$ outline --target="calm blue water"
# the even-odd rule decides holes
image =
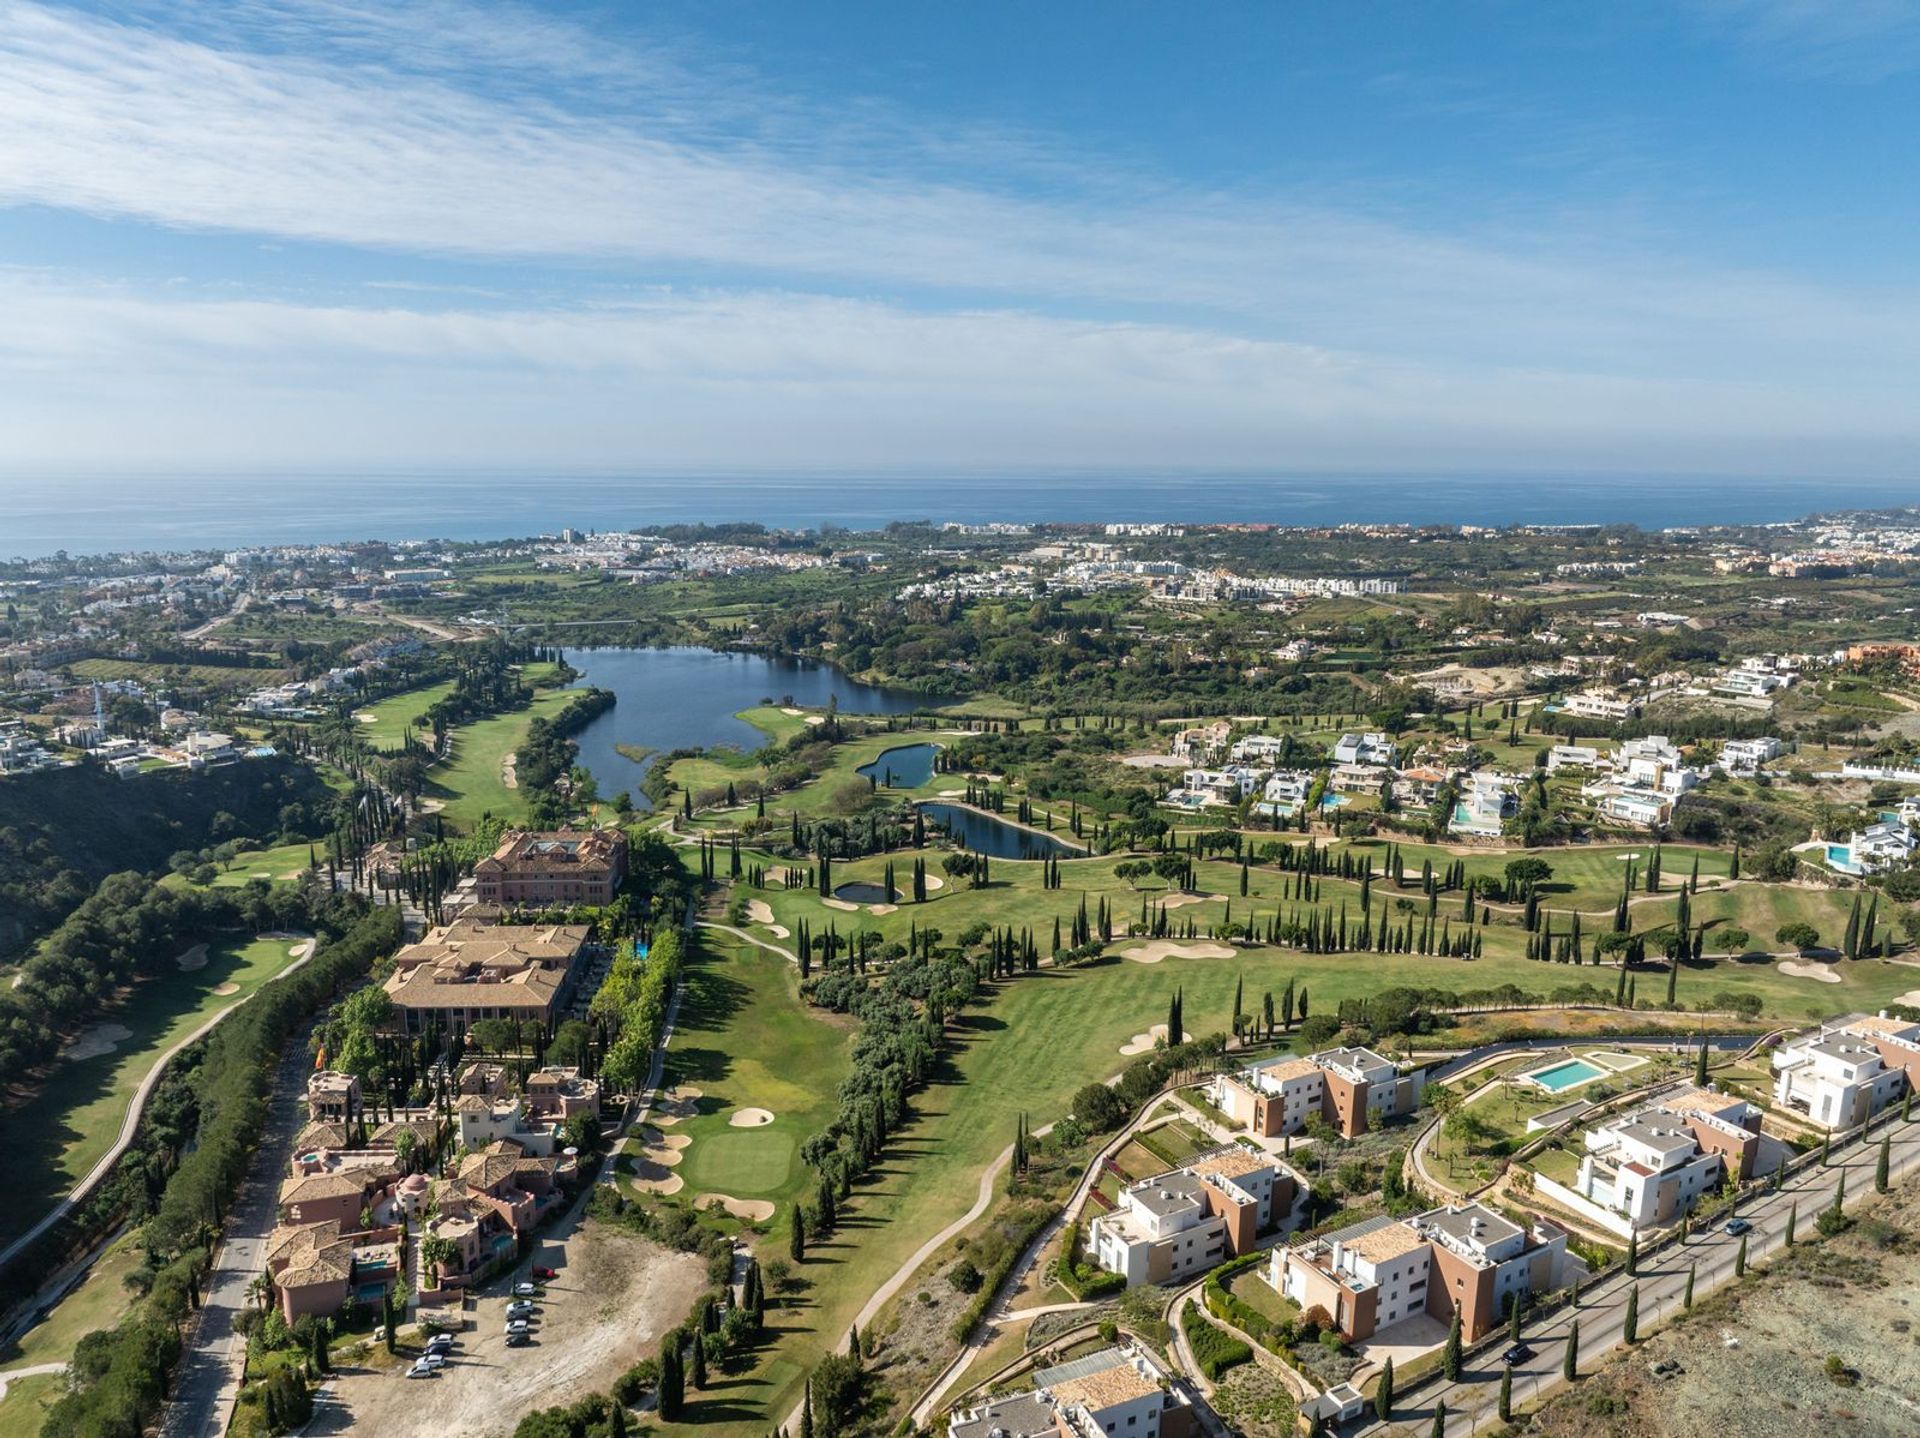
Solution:
[[[859,776],[871,778],[882,787],[915,788],[929,783],[933,776],[936,757],[941,747],[931,743],[918,743],[886,749],[872,762],[857,769]]]
[[[929,801],[918,806],[925,812],[928,823],[945,829],[964,844],[967,849],[1000,859],[1039,859],[1049,857],[1076,857],[1085,852],[1070,842],[1049,834],[1031,831],[997,817],[959,805]]]
[[[1340,474],[1036,471],[755,474],[659,474],[393,471],[385,473],[237,473],[0,475],[0,557],[233,547],[251,544],[421,538],[480,540],[556,532],[559,528],[627,529],[679,522],[752,520],[780,528],[871,528],[902,520],[1267,522],[1305,526],[1355,521],[1430,523],[1636,523],[1644,527],[1795,519],[1811,511],[1920,504],[1920,485],[1911,481],[1677,476],[1404,474]]]
[[[763,701],[821,708],[837,697],[840,710],[850,714],[899,714],[922,710],[940,701],[924,695],[862,683],[833,668],[801,661],[691,647],[667,648],[596,648],[566,652],[567,661],[583,675],[578,683],[610,689],[618,703],[575,736],[584,763],[607,800],[626,788],[637,806],[649,806],[636,787],[652,761],[639,765],[614,750],[617,743],[639,745],[663,753],[679,748],[731,745],[750,752],[762,746],[764,735],[734,715]]]
[[[1574,1059],[1545,1069],[1534,1071],[1526,1076],[1552,1092],[1557,1093],[1603,1076],[1602,1070],[1583,1060]]]
[[[837,885],[833,891],[833,897],[848,902],[868,904],[893,903],[900,895],[883,884],[857,881]]]

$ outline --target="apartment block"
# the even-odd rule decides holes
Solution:
[[[1150,1354],[1135,1345],[1122,1345],[1035,1372],[1031,1391],[1000,1396],[974,1406],[955,1409],[949,1419],[948,1438],[1190,1438],[1200,1430],[1193,1398],[1184,1385],[1175,1383]]]
[[[1195,1158],[1185,1167],[1134,1183],[1122,1191],[1114,1209],[1095,1218],[1088,1227],[1087,1247],[1100,1268],[1124,1276],[1130,1285],[1163,1283],[1201,1272],[1253,1248],[1258,1237],[1290,1213],[1300,1186],[1296,1174],[1266,1154],[1235,1143]]]
[[[1730,1173],[1742,1179],[1751,1178],[1759,1144],[1761,1110],[1741,1099],[1706,1089],[1690,1089],[1660,1100],[1588,1130],[1584,1141],[1585,1153],[1574,1185],[1576,1193],[1605,1210],[1619,1232],[1670,1224],[1692,1208],[1701,1195],[1720,1187]]]
[[[1849,1018],[1799,1038],[1775,1051],[1773,1101],[1819,1126],[1834,1130],[1854,1127],[1920,1085],[1920,1025],[1881,1016]]]
[[[1305,1057],[1285,1056],[1250,1064],[1237,1073],[1218,1076],[1211,1086],[1209,1100],[1232,1120],[1258,1136],[1273,1137],[1302,1131],[1313,1114],[1318,1114],[1345,1137],[1355,1137],[1384,1120],[1416,1111],[1424,1081],[1424,1070],[1402,1073],[1393,1062],[1368,1049],[1348,1047],[1322,1051]]]
[[[1267,1281],[1307,1312],[1318,1308],[1349,1341],[1363,1341],[1421,1312],[1445,1322],[1459,1306],[1464,1336],[1471,1343],[1502,1322],[1509,1300],[1550,1290],[1562,1282],[1566,1261],[1567,1231],[1539,1217],[1526,1229],[1479,1203],[1437,1208],[1406,1220],[1383,1217],[1367,1220],[1296,1245],[1275,1250],[1266,1270]]]

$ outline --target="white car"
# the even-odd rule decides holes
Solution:
[[[529,1331],[528,1321],[524,1318],[515,1318],[508,1321],[506,1329],[507,1334],[524,1333]]]
[[[406,1372],[405,1376],[410,1379],[415,1378],[424,1378],[433,1376],[434,1369],[423,1359],[415,1362]]]
[[[437,1372],[445,1367],[447,1363],[447,1358],[445,1353],[441,1351],[433,1351],[428,1353],[419,1361],[423,1363],[431,1370]]]
[[[536,1306],[531,1301],[523,1300],[516,1300],[507,1307],[506,1311],[508,1318],[516,1318],[528,1316],[535,1312]]]
[[[539,1292],[537,1285],[531,1282],[523,1281],[513,1285],[512,1293],[518,1297],[533,1297]]]

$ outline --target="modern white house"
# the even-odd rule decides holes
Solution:
[[[1746,1101],[1708,1089],[1692,1088],[1664,1098],[1586,1130],[1582,1160],[1574,1186],[1576,1194],[1601,1208],[1610,1227],[1625,1235],[1639,1229],[1673,1223],[1702,1197],[1718,1188],[1730,1173],[1751,1178],[1758,1149],[1761,1111]]]
[[[1857,1017],[1828,1025],[1779,1048],[1773,1058],[1774,1102],[1821,1127],[1837,1130],[1855,1127],[1920,1083],[1920,1025],[1881,1016]]]
[[[1591,769],[1598,767],[1601,759],[1600,751],[1595,747],[1587,745],[1557,744],[1548,749],[1546,767],[1549,773],[1564,767],[1574,767]]]
[[[1500,834],[1504,821],[1516,814],[1518,806],[1513,790],[1514,780],[1508,776],[1482,772],[1467,775],[1459,790],[1459,796],[1448,826],[1450,832],[1482,837],[1492,837]]]
[[[1393,765],[1397,754],[1397,746],[1386,734],[1377,732],[1360,733],[1343,733],[1333,748],[1333,759],[1336,764]]]
[[[1837,871],[1855,876],[1886,871],[1906,866],[1912,859],[1916,846],[1915,834],[1902,819],[1879,821],[1855,832],[1842,844],[1826,846],[1827,863]]]
[[[1731,775],[1752,774],[1768,761],[1779,756],[1784,751],[1781,741],[1769,736],[1752,739],[1734,739],[1725,741],[1722,745],[1719,763],[1723,771]]]
[[[1637,827],[1648,828],[1665,825],[1670,820],[1674,801],[1671,796],[1650,790],[1637,788],[1618,788],[1605,784],[1592,790],[1589,796],[1594,799],[1596,813],[1604,818]]]
[[[1306,801],[1313,785],[1315,776],[1308,771],[1280,771],[1269,776],[1264,784],[1260,803],[1256,806],[1259,812],[1279,816],[1292,815]]]
[[[1285,748],[1285,740],[1277,736],[1257,734],[1244,736],[1232,744],[1228,756],[1231,762],[1238,764],[1276,761]]]
[[[1576,716],[1618,721],[1634,718],[1640,711],[1640,705],[1633,700],[1604,690],[1590,689],[1568,696],[1562,706],[1566,712]]]

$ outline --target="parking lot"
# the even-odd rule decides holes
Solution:
[[[444,1369],[430,1378],[405,1378],[412,1353],[390,1358],[377,1345],[362,1365],[344,1367],[330,1384],[312,1433],[366,1432],[403,1438],[479,1438],[510,1434],[521,1415],[534,1408],[563,1404],[594,1391],[607,1391],[615,1377],[641,1358],[655,1354],[660,1335],[683,1319],[704,1286],[704,1264],[620,1231],[588,1225],[538,1245],[528,1264],[493,1282],[458,1314],[464,1324]],[[509,1347],[504,1336],[512,1283],[527,1280],[532,1265],[552,1266],[557,1276],[542,1285],[526,1346]]]

